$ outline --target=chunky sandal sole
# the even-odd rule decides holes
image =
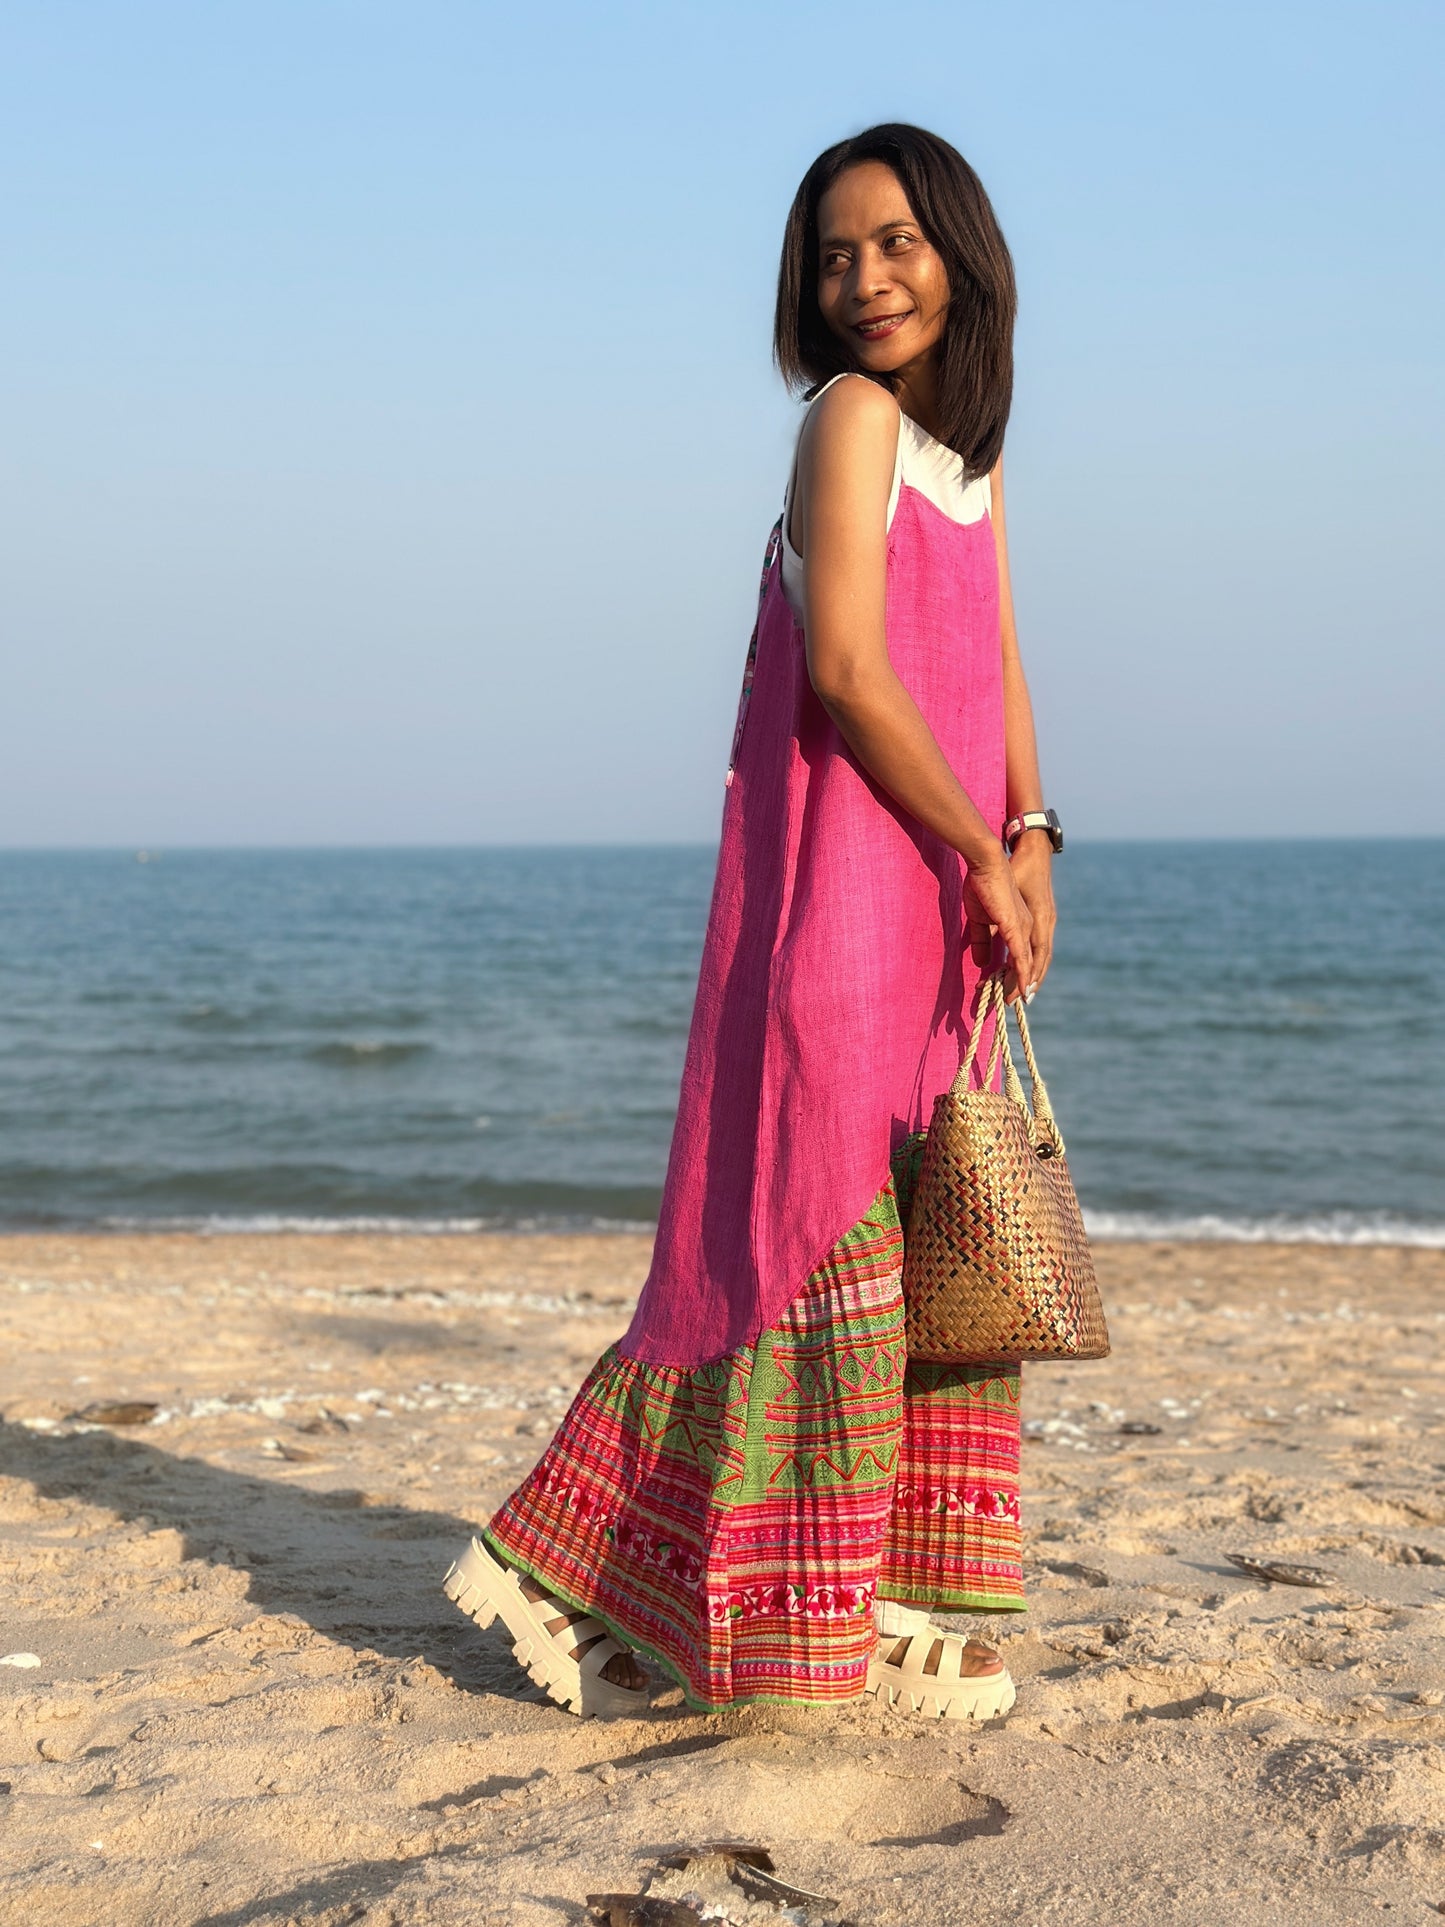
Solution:
[[[601,1668],[626,1649],[592,1618],[574,1623],[566,1630],[573,1641],[605,1635],[578,1660],[562,1649],[547,1628],[546,1619],[556,1614],[546,1603],[529,1601],[521,1589],[521,1575],[494,1559],[479,1541],[474,1538],[468,1550],[450,1567],[443,1582],[443,1592],[484,1630],[500,1617],[513,1640],[513,1654],[530,1678],[560,1705],[579,1716],[606,1719],[638,1717],[649,1709],[648,1690],[627,1688],[601,1677]]]
[[[880,1601],[875,1615],[881,1643],[886,1640],[890,1653],[900,1636],[911,1641],[900,1665],[875,1654],[869,1666],[865,1691],[881,1700],[885,1706],[895,1706],[927,1716],[959,1720],[982,1721],[1001,1716],[1013,1706],[1017,1693],[1007,1669],[991,1674],[946,1678],[924,1672],[922,1664],[936,1639],[956,1647],[966,1647],[967,1642],[934,1626],[927,1613]]]
[[[1006,1714],[1016,1701],[1016,1689],[1008,1671],[949,1682],[934,1682],[931,1675],[915,1681],[899,1675],[899,1669],[876,1660],[869,1667],[865,1692],[879,1699],[886,1706],[937,1718],[975,1722],[986,1721]]]
[[[1006,1669],[991,1674],[944,1678],[923,1671],[923,1663],[935,1640],[943,1639],[947,1646],[966,1648],[971,1642],[934,1625],[928,1612],[889,1600],[878,1600],[874,1617],[881,1644],[886,1640],[890,1653],[899,1638],[908,1638],[911,1644],[901,1664],[893,1664],[876,1653],[869,1667],[865,1691],[881,1699],[886,1706],[897,1706],[930,1717],[980,1721],[1003,1716],[1016,1701],[1016,1688]]]

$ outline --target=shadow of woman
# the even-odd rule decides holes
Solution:
[[[74,1499],[106,1508],[122,1519],[179,1531],[185,1556],[248,1574],[247,1600],[273,1613],[291,1613],[325,1637],[362,1652],[393,1658],[422,1657],[463,1690],[536,1698],[500,1637],[479,1634],[440,1592],[447,1565],[476,1529],[476,1523],[448,1513],[374,1502],[358,1490],[309,1491],[167,1452],[145,1439],[95,1432],[46,1435],[0,1419],[0,1472],[27,1481],[47,1499]]]

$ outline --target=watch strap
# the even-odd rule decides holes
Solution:
[[[1003,829],[1003,840],[1011,855],[1017,841],[1026,831],[1036,829],[1046,831],[1055,854],[1061,852],[1063,847],[1063,834],[1060,819],[1053,809],[1020,812],[1008,820]]]

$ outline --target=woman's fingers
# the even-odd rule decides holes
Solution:
[[[994,932],[1004,943],[1014,970],[1025,984],[1032,983],[1031,911],[1019,891],[1007,860],[1000,846],[998,862],[984,862],[970,869],[964,882],[964,905],[970,948],[975,964],[986,969],[991,962]]]
[[[1036,991],[1048,973],[1048,966],[1054,962],[1054,924],[1036,916],[1033,931],[1033,975],[1029,981]]]
[[[1008,950],[1009,972],[1013,979],[1013,997],[1018,996],[1020,984],[1026,989],[1035,982],[1032,944],[1028,926],[1029,914],[1026,907],[1021,905],[1022,917],[1000,924],[999,933],[1003,938]],[[1006,978],[1006,996],[1008,991]]]
[[[1057,919],[1052,887],[1051,854],[1041,840],[1035,837],[1017,851],[1012,860],[1012,869],[1018,889],[1030,913],[1031,968],[1022,975],[1024,996],[1042,983],[1050,967]]]
[[[1038,935],[1035,952],[1035,984],[1042,984],[1051,966],[1057,925],[1057,919],[1051,899],[1045,916],[1035,916],[1035,930]]]
[[[1040,943],[1036,943],[1034,953],[1034,973],[1033,982],[1035,986],[1041,985],[1046,977],[1052,961],[1053,934],[1051,928]]]

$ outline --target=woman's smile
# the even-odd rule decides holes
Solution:
[[[854,332],[867,341],[881,340],[895,333],[910,317],[912,310],[908,309],[896,313],[866,318],[853,324]]]

